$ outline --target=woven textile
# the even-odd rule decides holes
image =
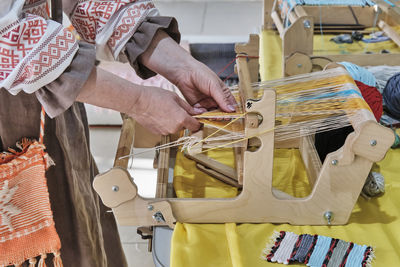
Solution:
[[[55,257],[55,266],[60,266],[60,259],[59,251],[61,246],[60,241],[55,229],[48,193],[45,172],[52,162],[47,153],[44,152],[44,145],[37,142],[30,143],[24,140],[22,146],[22,152],[2,153],[0,161],[0,266],[18,265],[27,260],[34,261],[36,256],[42,255],[41,261],[44,260],[46,253],[54,253]]]
[[[270,242],[267,246],[263,253],[262,258],[270,262],[275,262],[287,264],[290,262],[294,262],[303,263],[311,267],[337,267],[341,266],[346,267],[361,267],[370,266],[374,256],[372,248],[368,246],[354,244],[354,243],[319,235],[297,235],[291,232],[282,231],[273,235]],[[300,253],[300,257],[294,257]]]

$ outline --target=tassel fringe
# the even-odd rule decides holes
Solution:
[[[41,257],[38,264],[38,267],[47,267],[45,261],[45,260],[47,257],[47,255],[45,254],[41,254]]]
[[[263,252],[261,256],[261,259],[265,260],[265,259],[270,252],[271,252],[272,248],[275,244],[275,240],[280,236],[280,232],[276,231],[275,230],[272,236],[271,236],[269,241],[266,245],[265,250],[264,248]]]
[[[29,267],[35,267],[37,262],[37,259],[35,258],[30,258],[29,261]]]
[[[34,141],[26,138],[23,138],[21,141],[16,144],[16,147],[22,151],[17,151],[11,148],[8,149],[8,152],[4,152],[0,153],[0,164],[2,164],[7,163],[11,161],[15,158],[25,153],[28,149],[30,145],[34,143]]]
[[[54,257],[53,259],[53,263],[54,267],[63,267],[62,259],[61,258],[60,251],[55,251],[57,252],[53,252]]]

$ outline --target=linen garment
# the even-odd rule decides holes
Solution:
[[[151,1],[102,1],[62,0],[63,11],[70,17],[81,36],[86,29],[84,23],[78,25],[79,21],[74,15],[79,6],[84,7],[119,3],[120,7],[114,6],[115,13],[105,17],[112,18],[114,28],[118,29],[122,22],[118,18],[127,8],[137,4],[146,4],[145,8],[140,17],[132,26],[133,32],[128,29],[123,43],[114,42],[113,45],[118,46],[117,50],[110,49],[109,41],[97,40],[96,34],[78,44],[79,48],[74,55],[70,64],[55,80],[49,80],[46,85],[28,93],[23,90],[14,95],[6,88],[0,88],[0,149],[3,151],[15,146],[16,142],[25,137],[38,139],[41,106],[43,105],[47,114],[44,141],[47,151],[56,164],[46,172],[47,181],[56,230],[61,240],[61,255],[64,266],[100,267],[105,266],[127,266],[113,214],[108,212],[92,188],[92,181],[98,170],[89,149],[89,135],[87,119],[84,105],[74,101],[95,65],[97,58],[128,60],[133,67],[142,78],[150,77],[155,74],[136,60],[147,48],[155,34],[160,29],[165,31],[178,42],[180,37],[175,19],[159,16]],[[17,0],[1,0],[0,18],[8,13],[3,10],[11,7]],[[99,10],[87,8],[86,16],[100,14]],[[46,1],[27,0],[26,5],[42,4]],[[52,266],[51,254],[46,261],[47,266]],[[105,28],[111,38],[115,33]],[[103,25],[107,25],[108,21],[102,20]],[[151,11],[145,11],[150,5]],[[127,25],[122,25],[127,29]]]

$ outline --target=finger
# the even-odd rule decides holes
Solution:
[[[204,108],[194,107],[193,107],[184,100],[180,98],[177,99],[179,105],[188,113],[191,115],[198,115],[204,112]]]
[[[235,98],[228,87],[221,81],[221,86],[223,86],[224,94],[228,95],[227,96],[227,100],[229,103],[231,105],[235,107],[239,106],[238,105],[238,103],[237,103]]]
[[[210,97],[209,97],[199,100],[197,104],[198,104],[202,107],[208,110],[218,108],[218,105],[216,101]]]
[[[201,106],[201,104],[197,103],[193,105],[193,107],[196,112],[199,112],[199,114],[209,111],[207,109]]]
[[[237,105],[235,100],[228,87],[221,83],[213,85],[210,91],[212,97],[221,109],[226,112],[233,112],[236,110],[235,106]]]
[[[185,119],[184,124],[184,128],[185,128],[193,132],[195,132],[199,130],[201,126],[201,125],[198,120],[190,116],[187,116]]]

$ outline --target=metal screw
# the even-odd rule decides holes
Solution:
[[[308,29],[311,28],[311,24],[309,20],[304,20],[303,23],[304,27]]]
[[[162,213],[158,211],[158,212],[155,213],[152,217],[155,221],[159,223],[161,222],[165,222],[165,220]]]
[[[331,164],[333,165],[337,165],[338,164],[338,160],[334,159],[335,160],[332,160]]]
[[[113,185],[115,186],[112,186],[112,191],[117,192],[119,191],[119,187],[117,185]]]
[[[371,140],[370,143],[371,146],[376,146],[377,145],[377,141],[375,140]]]
[[[154,209],[153,205],[148,205],[147,209],[150,211]]]
[[[302,64],[297,64],[297,67],[300,68],[302,67]]]
[[[331,225],[331,221],[333,220],[333,212],[329,211],[328,211],[324,213],[324,217],[327,221],[328,225]]]

